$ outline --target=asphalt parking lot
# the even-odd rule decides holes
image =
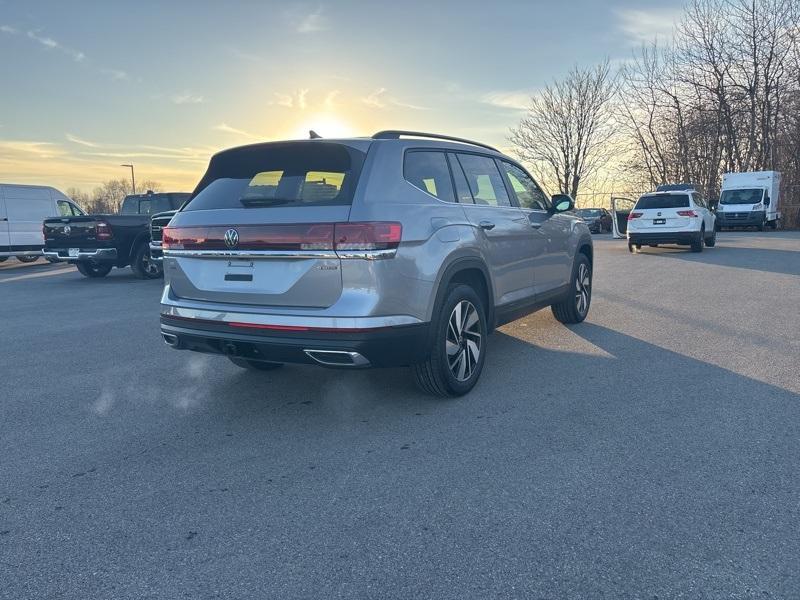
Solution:
[[[717,247],[696,255],[673,247],[628,254],[625,242],[597,235],[593,305],[587,323],[566,328],[546,310],[504,327],[491,340],[483,377],[470,396],[446,402],[419,395],[405,369],[346,372],[293,365],[271,373],[246,373],[224,359],[173,351],[162,344],[157,323],[161,281],[139,281],[125,268],[101,280],[85,280],[71,266],[0,264],[0,341],[0,598],[599,598],[796,597],[800,583],[800,232],[723,233]]]

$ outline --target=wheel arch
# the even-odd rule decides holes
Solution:
[[[494,294],[490,272],[484,261],[478,257],[459,257],[450,262],[444,269],[436,289],[436,295],[431,312],[431,321],[435,317],[444,301],[447,290],[453,283],[463,283],[473,288],[485,302],[487,323],[490,331],[494,329],[495,316],[494,303]]]
[[[145,232],[139,232],[133,240],[130,247],[129,255],[129,259],[132,261],[139,246],[146,243],[149,247],[150,238],[150,234],[149,230]]]

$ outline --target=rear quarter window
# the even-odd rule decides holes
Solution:
[[[690,205],[690,199],[688,194],[654,194],[641,196],[635,207],[637,209],[658,209],[681,208],[688,208]]]
[[[414,186],[443,201],[450,202],[455,202],[450,172],[447,162],[446,153],[438,151],[409,151],[405,154],[404,163],[404,178]]]
[[[365,153],[343,145],[320,142],[291,142],[279,144],[266,144],[233,149],[216,155],[212,160],[192,199],[183,211],[251,207],[264,208],[282,206],[351,205]]]

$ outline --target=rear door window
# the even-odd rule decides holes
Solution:
[[[410,151],[405,154],[404,165],[404,178],[414,186],[445,202],[455,202],[450,172],[445,153],[437,151]]]
[[[681,208],[688,208],[690,205],[689,194],[671,194],[655,194],[642,196],[638,201],[635,208],[638,209],[658,209]]]
[[[347,205],[351,204],[365,154],[359,150],[340,144],[313,141],[269,144],[237,148],[220,153],[213,158],[191,201],[182,209],[187,211],[232,208],[265,208],[269,207]]]
[[[462,167],[473,198],[476,205],[483,205],[503,207],[510,207],[511,203],[502,178],[494,159],[486,156],[467,154],[457,154],[458,160]]]

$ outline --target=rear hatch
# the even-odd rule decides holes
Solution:
[[[302,308],[325,308],[336,302],[343,292],[340,260],[333,249],[335,223],[347,222],[366,150],[340,143],[310,140],[256,145],[229,150],[214,156],[191,201],[177,214],[163,231],[162,239],[166,258],[165,272],[172,294],[181,298],[219,303]]]
[[[674,193],[660,193],[648,194],[641,197],[628,218],[630,225],[638,230],[650,231],[671,230],[680,229],[689,227],[697,214],[691,207],[690,198],[688,194],[676,192]]]
[[[45,240],[45,248],[49,250],[71,248],[78,248],[82,249],[97,248],[98,244],[97,235],[97,220],[92,216],[78,216],[74,217],[52,218],[44,220],[43,229]]]

